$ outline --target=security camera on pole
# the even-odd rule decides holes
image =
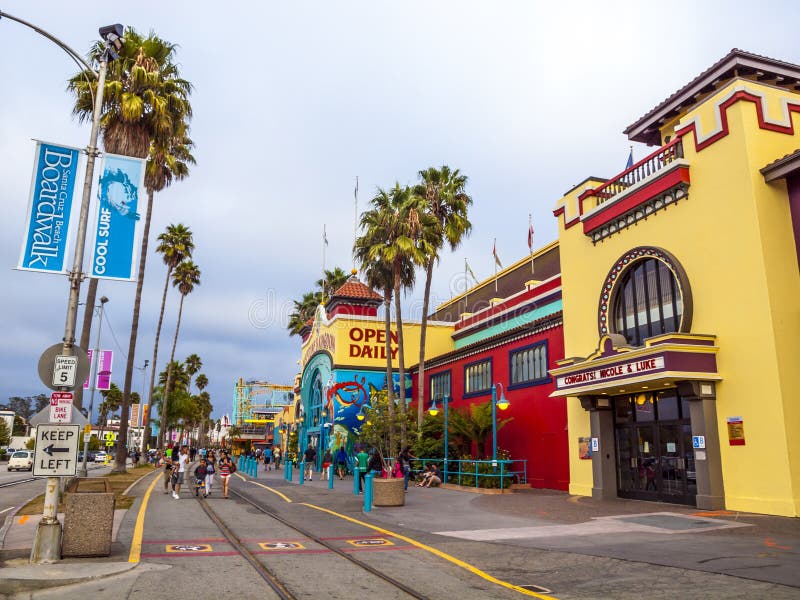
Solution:
[[[69,277],[70,284],[63,342],[45,351],[39,361],[39,373],[45,385],[56,391],[68,393],[83,382],[88,374],[87,351],[75,345],[75,332],[81,283],[84,276],[83,263],[88,216],[95,161],[99,153],[97,143],[108,61],[115,59],[122,46],[123,27],[119,24],[101,27],[99,33],[104,42],[104,51],[100,59],[99,71],[95,72],[75,51],[51,34],[30,23],[0,11],[0,16],[27,26],[55,43],[98,80],[89,143],[86,149],[87,158],[83,190],[76,236],[73,262]],[[47,480],[42,518],[36,530],[30,558],[32,563],[50,563],[60,560],[61,525],[56,516],[60,477],[75,476],[77,464],[77,425],[43,425],[38,427],[34,471],[47,476]]]

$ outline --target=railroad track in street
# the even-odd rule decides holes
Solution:
[[[328,541],[319,537],[312,532],[287,520],[257,501],[235,489],[231,488],[229,493],[259,512],[271,518],[299,534],[305,538],[317,544],[351,564],[399,590],[411,598],[422,600],[427,600],[427,596],[413,589],[382,571],[362,561]],[[235,550],[253,567],[258,574],[282,600],[294,600],[298,597],[293,594],[281,580],[278,575],[266,566],[243,542],[222,519],[208,502],[202,499],[198,503]]]

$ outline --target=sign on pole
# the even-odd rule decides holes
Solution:
[[[99,360],[97,367],[97,374],[95,384],[95,389],[100,390],[110,390],[111,377],[113,362],[113,350],[100,350],[98,354]],[[91,377],[87,377],[83,384],[83,389],[87,390],[90,389],[90,381]],[[90,363],[94,360],[94,354],[93,350],[88,350],[88,356]]]
[[[62,424],[71,422],[72,418],[73,396],[73,392],[52,392],[50,400],[50,415],[49,422],[56,423]]]
[[[90,277],[133,281],[136,275],[138,239],[140,227],[141,211],[140,195],[144,196],[144,159],[121,156],[105,153],[102,158],[101,174],[99,179],[98,204],[94,237],[91,249],[92,254],[90,272]]]
[[[43,425],[37,426],[36,433],[33,473],[34,476],[59,477],[70,477],[76,475],[79,434],[80,427],[76,425]]]
[[[54,273],[66,273],[65,265],[71,210],[77,184],[77,177],[80,149],[36,141],[36,154],[23,242],[20,255],[18,269]]]
[[[52,383],[55,386],[74,387],[78,364],[78,357],[70,355],[59,355],[55,357],[54,363]]]

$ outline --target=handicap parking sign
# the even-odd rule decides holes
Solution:
[[[704,449],[706,446],[705,441],[705,437],[703,436],[692,436],[692,440],[693,448],[696,449]]]

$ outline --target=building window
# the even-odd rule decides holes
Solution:
[[[487,391],[491,388],[492,370],[492,364],[491,360],[486,360],[481,362],[470,364],[465,367],[465,395],[482,393]]]
[[[433,400],[440,400],[451,395],[451,375],[450,371],[440,373],[430,376],[430,398]]]
[[[540,343],[533,346],[530,346],[511,352],[509,356],[510,370],[510,386],[530,384],[548,379],[547,364],[547,347],[546,343]]]
[[[671,269],[663,262],[655,258],[647,258],[635,262],[625,270],[617,283],[612,310],[612,321],[615,332],[624,336],[629,344],[640,347],[646,338],[663,334],[679,331],[683,312],[683,303],[678,282]]]

